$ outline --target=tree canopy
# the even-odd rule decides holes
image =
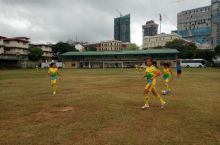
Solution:
[[[85,50],[87,51],[97,51],[97,48],[93,47],[90,47]]]
[[[179,57],[184,59],[186,58],[191,59],[189,58],[194,58],[195,56],[195,51],[197,50],[197,46],[194,43],[188,42],[184,40],[178,39],[176,39],[170,42],[167,42],[165,46],[167,48],[176,49],[180,52]]]
[[[71,51],[79,51],[74,47],[76,46],[73,46],[67,43],[61,42],[59,42],[52,47],[53,48],[53,52],[56,54],[60,54],[65,53]]]
[[[130,44],[125,48],[122,50],[126,51],[139,50],[139,47],[135,44]]]
[[[38,48],[30,48],[29,51],[29,59],[33,61],[39,61],[42,57],[43,53],[42,49]]]
[[[216,56],[220,56],[220,45],[219,45],[215,47],[215,54]]]

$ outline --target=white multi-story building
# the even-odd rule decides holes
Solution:
[[[1,36],[0,37],[0,55],[3,54],[4,54],[4,41],[5,37]]]
[[[178,13],[177,18],[177,24],[178,32],[176,32],[184,38],[194,43],[197,43],[201,45],[209,46],[208,49],[211,49],[215,47],[220,44],[220,18],[219,20],[220,14],[220,0],[211,0],[211,5],[193,9],[183,11]]]
[[[9,55],[22,55],[27,56],[29,52],[28,50],[29,48],[29,38],[25,37],[15,37],[13,38],[5,38],[3,39],[4,49],[4,54]]]
[[[182,39],[181,36],[180,36],[176,34],[167,34],[161,33],[163,34],[159,34],[154,36],[145,36],[143,40],[143,48],[146,49],[150,48],[163,47],[165,46],[167,42],[170,42],[176,39]]]

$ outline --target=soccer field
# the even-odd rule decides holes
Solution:
[[[139,109],[143,104],[143,93],[145,85],[145,81],[141,80],[143,74],[132,69],[126,70],[119,69],[93,70],[65,70],[60,70],[61,76],[58,81],[58,88],[57,95],[53,96],[51,90],[50,81],[47,75],[47,70],[0,70],[0,145],[220,145],[220,69],[189,69],[183,70],[183,75],[181,80],[174,79],[170,84],[174,94],[163,97],[167,101],[167,105],[164,109],[160,109],[160,105],[157,99],[152,96],[150,103],[151,107],[148,111]],[[159,93],[163,87],[162,79],[160,78],[157,83],[157,89]]]

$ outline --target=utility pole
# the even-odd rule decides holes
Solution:
[[[76,34],[76,40],[75,40],[77,44],[78,39],[77,34],[77,33]]]
[[[161,13],[159,14],[160,20],[160,33],[161,35],[162,27],[162,17]]]

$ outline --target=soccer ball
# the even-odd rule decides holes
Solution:
[[[162,95],[166,95],[167,93],[167,91],[166,90],[162,90],[161,94],[162,92]]]

